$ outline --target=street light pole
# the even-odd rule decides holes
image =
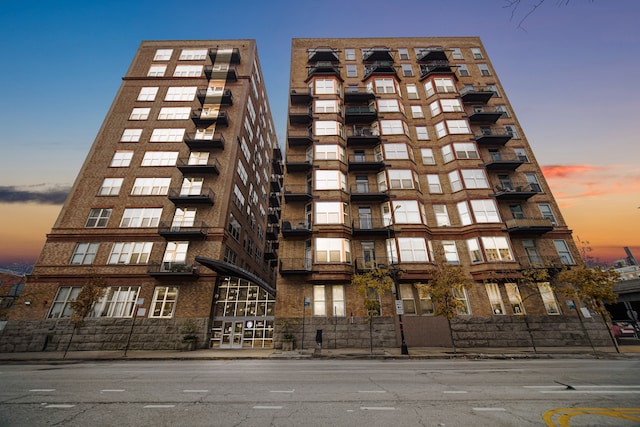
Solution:
[[[398,317],[401,339],[401,355],[409,355],[408,348],[405,339],[403,323],[402,316],[398,302],[398,294],[399,296],[397,278],[399,271],[398,266],[394,266],[392,262],[390,271],[393,281],[393,292],[394,298],[396,305],[396,312],[398,313]],[[389,249],[391,244],[390,240],[391,238],[391,225],[394,223],[395,211],[402,206],[398,204],[391,212],[390,220],[387,229],[387,249]],[[389,258],[389,262],[394,260]]]

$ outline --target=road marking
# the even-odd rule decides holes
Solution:
[[[291,389],[293,390],[270,390],[271,393],[294,393],[295,391],[295,389]]]
[[[560,408],[548,411],[543,414],[543,419],[548,427],[570,427],[570,419],[575,416],[582,415],[590,415],[603,416],[636,422],[640,422],[640,408]],[[556,418],[557,423],[552,419]]]
[[[100,390],[100,392],[123,392],[126,390],[122,389],[102,389],[104,390]]]
[[[70,404],[49,404],[44,407],[46,408],[59,408],[63,409],[70,408],[74,407],[76,405]]]
[[[57,390],[55,389],[31,389],[28,391],[33,392],[52,392]]]
[[[210,390],[206,390],[202,389],[201,390],[195,389],[186,389],[188,390],[183,390],[184,393],[208,393],[209,391]]]
[[[630,389],[636,388],[640,389],[640,385],[572,385],[572,387],[587,388],[632,388]],[[566,386],[558,385],[560,386],[551,385],[547,386],[523,386],[524,388],[539,389],[566,389]]]
[[[474,407],[473,410],[478,411],[506,411],[506,409],[505,408],[493,407]]]
[[[171,408],[175,407],[175,405],[169,404],[167,405],[146,405],[142,407],[144,408]]]
[[[386,393],[386,391],[384,390],[361,390],[357,392],[360,393]]]
[[[542,390],[538,392],[546,394],[571,393],[590,394],[640,394],[640,390],[580,390],[574,389],[576,390]]]
[[[361,410],[395,410],[395,407],[360,407]]]
[[[463,394],[468,393],[468,391],[443,391],[444,394]]]
[[[282,406],[255,406],[251,409],[282,409]]]

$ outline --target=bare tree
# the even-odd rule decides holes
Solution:
[[[355,287],[358,294],[363,297],[363,302],[370,328],[370,351],[373,352],[373,318],[381,315],[381,299],[384,294],[392,289],[393,285],[393,280],[389,271],[385,268],[374,268],[363,273],[354,275],[350,284]]]
[[[542,7],[546,0],[534,0],[531,2],[523,2],[523,0],[505,0],[504,8],[511,9],[511,15],[510,19],[513,20],[520,15],[521,9],[524,9],[523,12],[524,13],[518,22],[517,28],[524,30],[523,24],[538,8]],[[559,7],[566,6],[570,3],[570,0],[556,0],[556,3]],[[588,0],[589,2],[593,2],[593,0]]]

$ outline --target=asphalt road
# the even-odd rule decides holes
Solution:
[[[439,360],[435,361],[325,360],[133,361],[44,364],[20,364],[0,366],[0,426],[379,426],[637,426],[640,422],[640,360],[563,359],[559,360]]]

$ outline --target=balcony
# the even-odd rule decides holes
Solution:
[[[149,264],[147,274],[158,279],[168,279],[175,278],[183,280],[186,279],[195,279],[199,277],[199,272],[198,268],[190,264],[170,262],[164,262],[160,264]]]
[[[308,105],[313,98],[311,91],[311,88],[307,87],[302,88],[297,88],[291,89],[290,94],[290,101],[292,105],[302,105],[300,104]]]
[[[357,257],[355,260],[355,269],[357,273],[361,273],[372,270],[376,268],[386,268],[389,262],[387,258],[381,257],[371,258],[373,257],[364,256],[366,257]]]
[[[517,256],[516,258],[522,268],[527,269],[548,269],[556,271],[563,269],[566,265],[561,257],[556,255],[552,256],[542,256],[535,254],[531,254],[527,256]],[[567,264],[573,264],[568,262]]]
[[[216,60],[226,63],[237,64],[241,63],[241,57],[240,52],[238,48],[214,48],[209,48],[209,55],[211,62],[215,64]]]
[[[195,125],[199,127],[207,127],[214,123],[221,125],[228,126],[229,122],[227,113],[224,111],[217,111],[207,112],[201,109],[192,111],[191,118]]]
[[[490,98],[497,94],[493,89],[487,87],[483,87],[465,86],[460,92],[460,97],[463,103],[479,103],[484,104],[488,102]]]
[[[324,61],[320,61],[308,67],[308,78],[317,75],[334,75],[340,78],[340,70],[338,65],[332,62]]]
[[[177,167],[184,175],[195,174],[214,174],[219,175],[220,164],[217,158],[209,158],[206,162],[200,163],[191,163],[189,159],[179,159],[177,163]]]
[[[275,224],[270,224],[267,226],[266,233],[266,239],[269,240],[278,240],[278,237],[280,232],[280,228],[279,223],[273,223]]]
[[[446,61],[431,61],[425,64],[420,64],[420,78],[421,80],[433,74],[454,74],[452,67],[449,62],[445,60]]]
[[[474,108],[474,111],[470,114],[467,117],[471,123],[496,123],[498,119],[504,116],[504,111],[501,111],[494,108],[485,107],[481,108]]]
[[[373,48],[362,49],[363,57],[363,62],[370,63],[368,62],[385,61],[393,63],[394,59],[391,49],[384,47],[375,47]]]
[[[284,171],[283,166],[283,164],[281,160],[273,159],[272,162],[272,167],[273,173],[275,173],[279,175],[282,175]]]
[[[207,234],[208,226],[204,223],[188,225],[175,224],[170,222],[159,223],[158,230],[158,234],[169,240],[204,240]]]
[[[353,126],[352,128],[347,130],[347,147],[365,147],[369,146],[371,147],[380,144],[380,135],[379,131],[375,128],[367,127],[361,127]]]
[[[305,221],[294,222],[293,224],[289,221],[282,221],[282,233],[283,237],[287,238],[294,237],[308,237],[313,233],[311,224]]]
[[[264,259],[267,260],[272,260],[277,259],[278,255],[278,251],[277,250],[279,246],[278,241],[273,241],[275,242],[268,242],[265,247],[264,252]]]
[[[312,111],[312,107],[298,108],[292,107],[289,111],[289,121],[291,125],[307,125],[311,123],[313,119]]]
[[[186,134],[184,141],[187,146],[193,151],[198,151],[216,149],[224,149],[225,141],[223,134],[214,134],[211,139],[206,139],[199,137],[194,133]]]
[[[381,157],[372,155],[367,155],[358,154],[349,156],[348,163],[348,168],[349,172],[361,172],[363,171],[378,172],[383,169],[386,165]]]
[[[288,173],[295,172],[308,172],[312,167],[312,161],[310,156],[304,155],[287,155],[286,158],[285,165]]]
[[[386,225],[390,220],[380,217],[360,217],[352,222],[352,236],[377,236],[390,237],[395,235],[395,231],[391,225]]]
[[[238,79],[237,71],[235,67],[232,67],[219,65],[217,66],[205,66],[204,71],[205,76],[210,80],[216,80],[237,81]]]
[[[513,137],[513,133],[504,128],[481,128],[481,134],[475,134],[474,138],[477,144],[485,146],[500,146],[504,145]]]
[[[372,75],[377,74],[389,75],[391,74],[397,77],[397,71],[393,63],[388,61],[379,61],[365,66],[364,73],[364,80]]]
[[[318,48],[313,48],[308,50],[308,63],[321,62],[339,62],[338,50],[330,47],[320,47]]]
[[[288,184],[284,188],[284,194],[285,202],[308,202],[313,198],[312,191],[311,187],[305,184],[295,185]]]
[[[270,192],[269,197],[269,206],[276,207],[282,206],[281,205],[281,193],[279,192]]]
[[[289,129],[288,136],[287,136],[289,147],[305,147],[311,145],[313,142],[313,137],[312,133],[310,129],[301,130]]]
[[[270,192],[274,192],[277,193],[281,192],[282,188],[282,178],[276,178],[272,177],[270,181]]]
[[[381,202],[389,199],[389,194],[387,190],[383,190],[378,187],[377,184],[355,184],[350,187],[350,202]]]
[[[376,96],[374,92],[363,87],[346,87],[344,94],[344,103],[362,103],[370,101],[376,98]]]
[[[364,123],[370,123],[377,119],[378,115],[374,105],[368,106],[346,106],[345,111],[345,124]]]
[[[269,207],[268,210],[267,218],[269,223],[272,224],[279,224],[280,220],[281,211],[280,207]]]
[[[524,156],[518,156],[515,154],[491,153],[491,160],[485,163],[478,165],[484,167],[487,171],[500,172],[510,171],[514,171],[522,164],[527,162],[527,158]]]
[[[527,200],[533,196],[542,192],[540,186],[537,184],[533,184],[526,182],[522,183],[522,182],[507,183],[503,182],[495,188],[495,193],[491,195],[498,200]]]
[[[189,191],[184,191],[180,188],[174,188],[169,191],[168,199],[177,206],[184,206],[213,205],[215,195],[213,191],[209,189],[204,189],[198,194],[189,194]]]
[[[506,228],[509,233],[513,235],[529,235],[534,234],[538,235],[546,233],[553,230],[554,227],[552,222],[547,218],[513,218],[505,221]]]
[[[310,274],[313,272],[312,267],[312,263],[311,258],[299,257],[301,258],[291,258],[279,259],[279,271],[281,275],[295,275]]]
[[[448,61],[445,49],[440,46],[435,46],[433,47],[429,47],[421,49],[417,52],[416,57],[417,61],[423,62],[428,61]]]
[[[230,106],[233,105],[233,98],[231,89],[226,89],[221,92],[215,92],[208,89],[200,89],[197,93],[197,97],[201,104],[217,104],[226,105]]]

